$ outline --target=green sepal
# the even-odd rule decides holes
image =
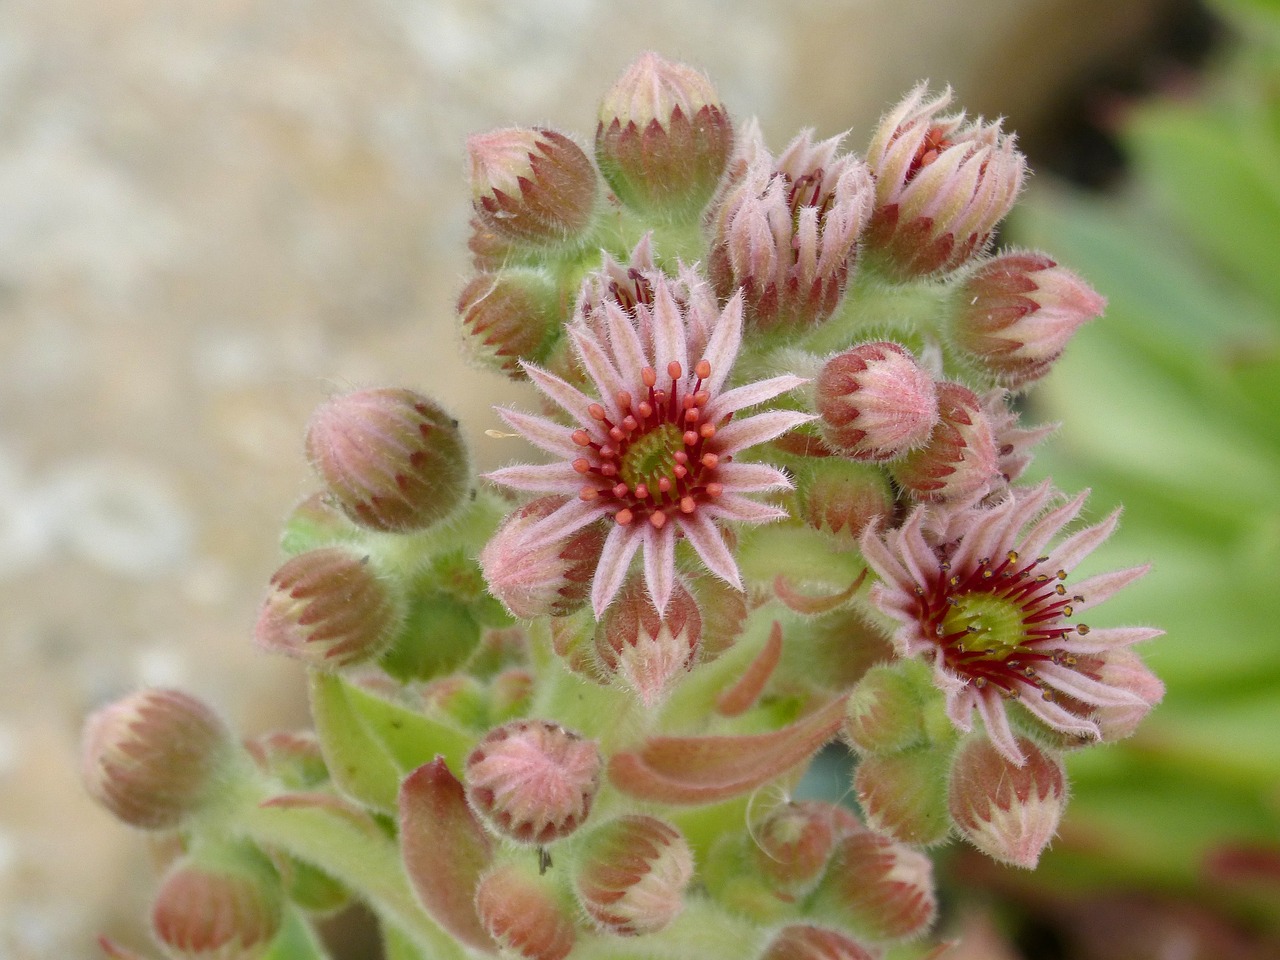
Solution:
[[[286,911],[281,929],[260,960],[329,960],[330,956],[323,946],[310,923],[298,909],[290,909]]]

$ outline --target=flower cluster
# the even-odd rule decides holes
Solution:
[[[1085,498],[1018,482],[1049,427],[1023,424],[1012,394],[1035,385],[1104,300],[1044,253],[990,249],[1027,173],[1014,137],[918,87],[881,119],[864,157],[804,132],[775,155],[754,122],[736,126],[706,76],[647,53],[604,96],[591,155],[569,134],[542,128],[496,130],[470,139],[473,273],[457,299],[461,334],[470,357],[529,387],[529,407],[495,413],[541,457],[474,477],[457,421],[431,399],[410,389],[372,389],[333,398],[312,419],[305,448],[323,488],[293,510],[253,634],[259,647],[299,660],[308,678],[315,733],[278,733],[238,745],[210,707],[179,691],[147,690],[97,712],[86,725],[84,777],[91,794],[123,821],[174,838],[151,920],[158,943],[174,958],[294,955],[313,919],[358,897],[372,907],[397,955],[461,960],[478,952],[540,960],[620,955],[757,957],[866,960],[932,928],[938,905],[929,847],[959,836],[993,859],[1032,868],[1055,834],[1067,794],[1063,752],[1130,735],[1164,690],[1131,648],[1158,630],[1086,625],[1079,617],[1146,573],[1145,566],[1078,577],[1076,568],[1112,534],[1117,515],[1067,531],[1085,512]],[[809,758],[839,736],[856,756],[850,805],[795,795]]]

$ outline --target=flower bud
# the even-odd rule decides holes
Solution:
[[[464,500],[470,481],[465,448],[456,421],[431,400],[411,390],[388,388],[361,391],[333,398],[318,408],[308,426],[306,445],[308,457],[344,513],[358,525],[381,532],[404,533],[424,529],[447,517]]]
[[[867,671],[854,687],[848,699],[842,732],[848,743],[863,756],[901,751],[925,742],[922,689],[929,690],[929,674],[916,662],[899,660],[889,664],[879,664]]]
[[[531,701],[534,688],[534,676],[529,670],[521,668],[510,668],[499,673],[490,684],[489,697],[489,714],[494,722],[504,722],[517,717],[525,713]]]
[[[909,453],[901,460],[889,466],[890,472],[899,485],[918,500],[937,501],[958,499],[979,493],[999,477],[998,458],[992,428],[976,395],[967,388],[955,383],[943,382],[936,385],[940,418],[924,446]]]
[[[1015,147],[1015,137],[1003,134],[1000,123],[986,124],[981,119],[967,124],[963,113],[941,117],[937,114],[952,102],[950,89],[930,100],[922,83],[882,119],[868,148],[867,161],[876,179],[876,205],[866,237],[866,246],[884,270],[899,279],[911,279],[957,269],[986,251],[995,228],[1013,206],[1026,174],[1026,159]]]
[[[538,720],[516,720],[489,731],[467,758],[465,770],[467,798],[471,805],[497,833],[522,843],[543,845],[562,838],[576,830],[587,817],[600,783],[601,760],[597,744],[554,723]]]
[[[475,907],[482,925],[503,950],[529,960],[563,960],[573,948],[577,937],[572,912],[546,878],[535,876],[511,863],[497,865],[481,879],[476,891]]]
[[[151,920],[154,936],[174,960],[252,960],[264,954],[280,929],[283,918],[283,898],[279,881],[270,865],[252,850],[211,852],[181,860],[165,875],[152,906]]]
[[[249,739],[244,742],[245,750],[261,772],[277,780],[290,791],[307,791],[328,781],[329,776],[318,738],[312,731],[276,731]]]
[[[290,901],[312,914],[321,916],[330,915],[348,906],[352,899],[350,890],[326,873],[306,862],[279,851],[267,850],[268,854],[279,876],[284,893]]]
[[[472,136],[467,140],[474,211],[482,227],[504,241],[536,245],[562,244],[578,239],[590,225],[598,193],[597,174],[589,158],[576,143],[559,132],[544,128],[508,128]]]
[[[551,647],[567,668],[578,676],[600,685],[607,685],[608,679],[602,676],[595,657],[595,632],[598,625],[590,608],[584,608],[572,614],[550,619]]]
[[[872,940],[892,940],[919,935],[929,927],[937,913],[931,862],[924,854],[868,831],[847,836],[838,843],[826,873],[818,889],[812,910],[814,917],[826,918]]]
[[[709,200],[727,164],[733,142],[733,127],[716,91],[705,75],[686,65],[668,61],[648,51],[631,64],[607,94],[601,106],[595,142],[596,159],[604,178],[623,203],[635,209],[676,220],[693,220]]]
[[[855,459],[876,461],[893,460],[926,443],[939,420],[938,395],[934,380],[905,348],[891,342],[862,343],[830,360],[822,368],[815,385],[815,407],[821,419],[824,436],[832,446]]]
[[[488,710],[483,687],[477,679],[466,674],[454,673],[427,682],[419,689],[422,705],[429,715],[445,715],[463,729],[486,730],[490,725],[488,721]]]
[[[676,584],[664,614],[659,614],[650,598],[643,576],[636,575],[629,579],[596,628],[595,647],[598,662],[607,673],[633,692],[647,708],[653,708],[661,702],[673,683],[691,667],[697,654],[702,632],[701,616],[696,603],[683,585]]]
[[[469,281],[459,296],[456,308],[461,320],[464,345],[469,355],[486,366],[500,371],[513,379],[523,379],[520,360],[541,362],[563,319],[559,294],[554,284],[544,272],[532,269],[509,268],[496,272],[480,273]]]
[[[940,843],[948,837],[951,827],[948,811],[947,780],[950,764],[950,745],[945,747],[923,746],[891,754],[878,754],[863,757],[857,766],[854,778],[854,788],[868,825],[875,831],[886,834],[900,842],[916,846],[927,846]]]
[[[518,618],[531,619],[541,616],[561,617],[570,614],[586,603],[603,548],[605,533],[599,524],[589,525],[560,540],[529,548],[527,533],[537,522],[553,513],[568,501],[563,497],[548,496],[531,501],[511,514],[482,550],[479,560],[491,592]]]
[[[1027,761],[1019,767],[999,752],[985,736],[974,735],[963,742],[953,761],[949,792],[949,809],[958,831],[973,845],[996,860],[1029,869],[1035,867],[1042,852],[1053,837],[1066,802],[1066,779],[1061,761],[1027,738],[1017,737],[1017,745]]]
[[[632,815],[618,818],[594,830],[586,840],[581,852],[574,881],[581,904],[586,912],[605,932],[620,935],[637,935],[657,932],[672,922],[682,910],[684,892],[693,875],[694,864],[688,844],[678,829],[664,821],[646,815]]]
[[[1163,683],[1145,664],[1138,655],[1123,647],[1108,651],[1099,670],[1101,682],[1108,687],[1130,692],[1142,699],[1140,704],[1107,705],[1095,708],[1092,718],[1099,725],[1102,741],[1111,742],[1129,737],[1145,717],[1163,698],[1165,690]]]
[[[853,155],[838,153],[840,137],[814,143],[810,132],[801,133],[776,160],[768,152],[754,127],[739,162],[742,170],[726,184],[710,215],[713,234],[708,270],[718,293],[726,298],[741,288],[748,321],[763,329],[780,325],[811,326],[827,318],[839,304],[854,266],[858,239],[873,207],[874,189],[867,167]]]
[[[842,933],[818,926],[797,924],[785,927],[776,934],[760,960],[876,960],[877,955]]]
[[[822,875],[837,839],[837,825],[833,805],[816,801],[786,802],[777,807],[751,831],[753,859],[757,870],[789,895],[801,894],[811,888]]]
[[[331,496],[324,492],[314,492],[296,505],[286,519],[280,542],[282,551],[287,555],[292,556],[309,550],[340,543],[358,541],[364,532],[353,524],[337,506]]]
[[[853,462],[842,457],[812,458],[796,472],[795,480],[799,507],[797,515],[811,527],[826,534],[842,547],[852,549],[868,524],[884,522],[892,517],[895,506],[893,492],[883,471],[872,465]]]
[[[747,594],[718,578],[705,576],[690,584],[690,589],[695,599],[702,621],[702,632],[699,657],[702,663],[710,662],[732,647],[744,630],[749,611]]]
[[[365,556],[344,547],[328,547],[302,553],[286,562],[272,577],[255,626],[254,641],[258,648],[296,658],[313,667],[338,668],[370,660],[383,653],[394,639],[405,617],[405,601],[390,582],[377,576]]]
[[[1101,315],[1107,302],[1086,283],[1042,253],[1005,253],[981,265],[960,288],[951,320],[952,336],[957,347],[992,373],[1002,385],[1019,388],[1043,376],[1064,349],[1069,339],[1082,324]]]
[[[82,737],[82,776],[89,794],[118,818],[131,826],[155,830],[173,828],[209,803],[232,762],[235,748],[230,732],[212,710],[196,698],[177,690],[150,689],[138,691],[96,712],[87,719]]]

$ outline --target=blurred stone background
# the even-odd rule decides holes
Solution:
[[[329,393],[366,385],[403,384],[434,394],[463,417],[482,467],[516,456],[510,442],[485,438],[490,403],[518,391],[457,361],[452,300],[466,275],[465,135],[499,125],[549,123],[591,138],[597,98],[635,54],[650,48],[705,68],[737,117],[756,114],[777,146],[805,124],[828,136],[852,127],[850,146],[860,150],[877,115],[920,77],[952,83],[971,111],[1007,115],[1040,169],[1051,165],[1064,113],[1107,65],[1129,62],[1182,4],[1152,0],[741,0],[202,0],[0,0],[0,663],[0,959],[89,957],[98,930],[142,944],[141,919],[152,882],[144,843],[83,798],[76,770],[78,729],[85,712],[141,684],[183,685],[219,706],[246,734],[305,721],[300,670],[254,653],[247,640],[261,588],[278,561],[275,532],[289,507],[311,489],[300,438],[309,410]]]

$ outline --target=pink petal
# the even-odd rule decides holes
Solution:
[[[1042,679],[1055,689],[1091,705],[1101,706],[1146,705],[1146,701],[1136,693],[1095,680],[1067,667],[1046,662],[1037,667],[1037,672]]]
[[[632,558],[642,542],[642,533],[632,525],[621,525],[615,523],[606,538],[593,582],[591,596],[594,615],[598,621],[617,593],[626,577]]]
[[[659,529],[646,522],[643,534],[645,579],[654,606],[660,617],[664,614],[674,587],[675,571],[675,525],[669,522]]]
[[[1111,597],[1122,588],[1144,576],[1150,569],[1150,563],[1139,566],[1097,575],[1081,582],[1074,587],[1072,592],[1081,595],[1084,599],[1073,604],[1076,611],[1087,610],[1100,604]]]
[[[703,385],[713,396],[718,395],[734,364],[741,345],[743,314],[743,295],[739,290],[730,300],[720,315],[711,334],[704,357],[711,366],[711,375]]]
[[[753,523],[763,523],[787,518],[788,514],[785,510],[726,492],[711,502],[698,508],[700,512],[704,512],[710,517]]]
[[[711,572],[741,591],[742,585],[740,573],[733,555],[728,549],[719,530],[712,521],[699,511],[678,520],[682,531],[688,541]]]
[[[1049,564],[1051,568],[1070,571],[1085,557],[1104,542],[1110,535],[1118,524],[1120,511],[1117,509],[1105,520],[1098,524],[1079,531],[1057,546],[1050,554]]]
[[[1017,767],[1023,767],[1026,762],[1026,757],[1017,745],[1016,738],[1011,728],[1004,705],[995,691],[983,691],[976,696],[976,707],[983,720],[988,736],[996,750]]]
[[[1099,740],[1101,736],[1100,731],[1096,723],[1073,714],[1056,702],[1045,699],[1037,688],[1030,687],[1021,699],[1024,708],[1054,730],[1088,740]]]
[[[619,370],[624,371],[634,379],[643,368],[650,365],[645,355],[643,346],[632,321],[625,311],[617,304],[610,302],[605,305],[609,338]]]
[[[542,465],[519,465],[499,469],[483,475],[487,480],[513,489],[532,492],[578,494],[583,485],[582,478],[573,468],[571,464],[558,463]]]
[[[575,499],[565,504],[530,527],[525,534],[525,544],[530,551],[564,538],[595,521],[607,515],[607,511],[596,503]]]
[[[1165,634],[1163,630],[1143,627],[1122,627],[1120,628],[1095,628],[1083,637],[1075,635],[1054,644],[1061,652],[1072,654],[1084,654],[1101,653],[1146,641]]]
[[[783,375],[732,389],[714,399],[708,404],[705,415],[708,420],[715,421],[731,413],[764,402],[796,388],[808,382],[806,378],[790,375]]]
[[[888,549],[878,532],[878,527],[872,526],[865,531],[860,541],[860,548],[865,561],[882,580],[892,584],[899,591],[909,591],[914,583],[909,573],[892,551]],[[872,597],[878,596],[879,588],[873,588]]]
[[[799,425],[817,418],[813,415],[787,410],[777,410],[763,413],[744,419],[732,421],[715,433],[716,451],[723,456],[733,454],[750,447],[774,439]]]
[[[1051,511],[1042,517],[1028,530],[1019,551],[1031,558],[1041,555],[1049,541],[1064,527],[1079,515],[1089,492],[1086,488],[1065,504]]]
[[[523,363],[522,368],[531,381],[546,395],[560,406],[584,427],[592,427],[595,422],[586,411],[593,401],[574,386],[530,363]]]
[[[792,484],[784,472],[774,467],[763,464],[734,462],[721,465],[716,469],[715,478],[733,492],[753,492],[783,489],[790,489]]]
[[[588,374],[595,383],[600,398],[599,402],[608,412],[611,419],[616,422],[621,419],[616,399],[617,395],[630,389],[629,384],[624,381],[601,344],[581,325],[575,325],[569,329],[569,335],[580,358]]]
[[[564,426],[541,417],[526,414],[510,409],[496,408],[496,411],[503,420],[525,439],[537,447],[556,456],[574,459],[581,455],[581,448],[574,444],[571,438],[572,431]]]
[[[674,360],[680,364],[685,375],[691,372],[686,339],[684,316],[674,298],[668,280],[654,285],[653,323],[654,350],[653,363],[661,378],[665,375],[667,364]]]

